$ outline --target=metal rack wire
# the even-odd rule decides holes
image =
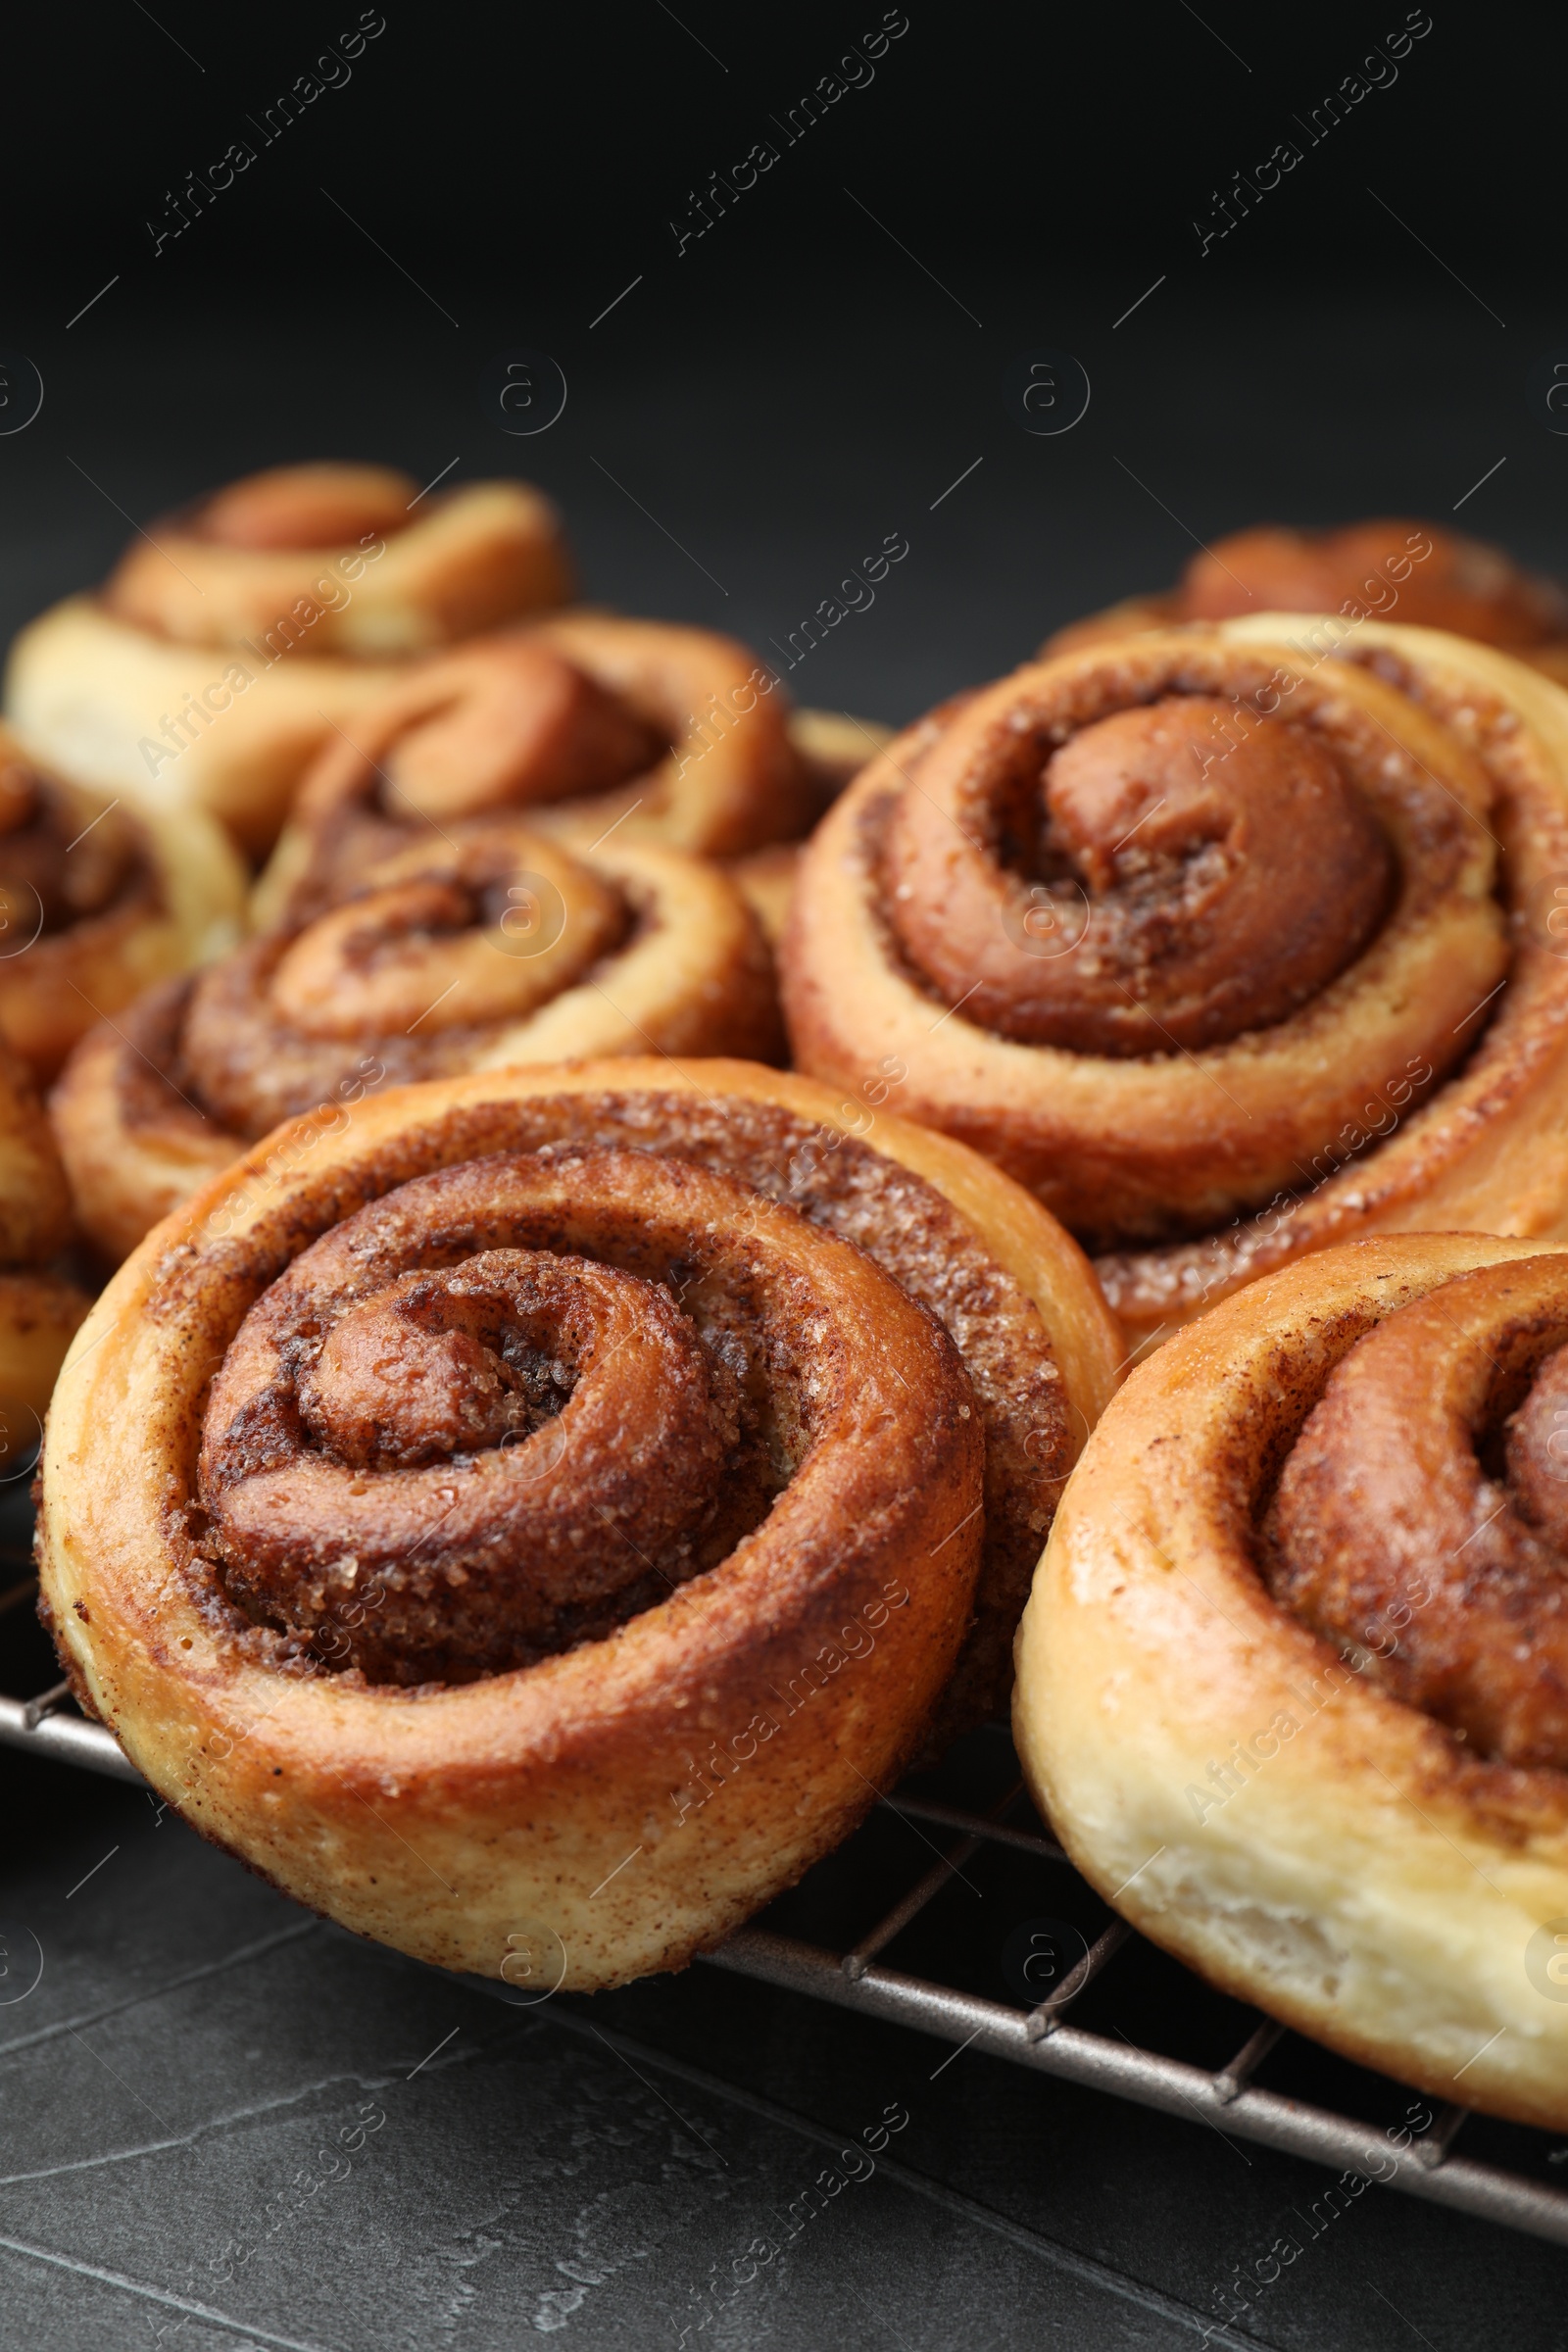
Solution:
[[[1072,2008],[1141,1938],[1120,1919],[1104,1927],[1047,1998],[1029,2010],[883,1965],[882,1956],[985,1848],[1005,1848],[1084,1891],[1061,1848],[1040,1831],[1007,1824],[1023,1793],[1015,1782],[987,1813],[905,1790],[880,1801],[886,1812],[955,1839],[848,1949],[838,1951],[760,1926],[746,1928],[709,1957],[710,1965],[921,2033],[1244,2138],[1547,2240],[1568,2244],[1568,2194],[1518,2170],[1453,2153],[1470,2111],[1451,2104],[1437,2110],[1427,2130],[1402,2147],[1375,2126],[1259,2085],[1256,2074],[1292,2036],[1276,2022],[1260,2017],[1227,2063],[1211,2071],[1142,2045],[1120,2032],[1089,2031],[1070,2022]],[[0,1743],[135,1783],[141,1778],[108,1731],[75,1713],[63,1682],[27,1701],[0,1697]],[[816,1867],[824,1872],[867,1835],[864,1825],[840,1855]]]

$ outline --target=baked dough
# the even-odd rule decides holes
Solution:
[[[652,842],[697,854],[730,857],[805,830],[819,801],[821,769],[796,751],[783,699],[760,696],[748,649],[708,631],[591,613],[572,614],[483,639],[416,668],[329,742],[301,784],[296,806],[255,894],[255,920],[264,927],[313,905],[374,858],[433,825],[505,810],[590,841]]]
[[[41,1585],[73,1682],[149,1778],[199,1828],[303,1902],[431,1963],[588,1989],[682,1963],[714,1943],[846,1834],[910,1752],[961,1652],[979,1570],[982,1600],[967,1658],[995,1662],[997,1553],[1030,1559],[1065,1471],[1114,1380],[1116,1339],[1078,1252],[1032,1201],[963,1149],[796,1078],[739,1062],[649,1060],[465,1076],[366,1100],[338,1132],[285,1127],[152,1234],[104,1294],[55,1396],[41,1485]],[[530,1531],[525,1578],[496,1546],[489,1494]],[[708,1562],[705,1496],[728,1514],[725,1556]],[[616,1376],[624,1363],[628,1411],[614,1445]]]
[[[379,858],[342,866],[337,890],[295,894],[299,916],[252,940],[196,979],[156,989],[82,1039],[51,1099],[51,1116],[83,1230],[114,1263],[201,1183],[284,1118],[308,1111],[328,1122],[344,1121],[368,1091],[422,1077],[585,1054],[733,1052],[770,1058],[783,1048],[767,950],[739,890],[716,868],[663,847],[614,836],[597,846],[545,836],[510,816],[389,829]]]
[[[1559,1947],[1568,1948],[1568,1760],[1556,1424],[1568,1325],[1568,1251],[1560,1245],[1442,1233],[1372,1239],[1312,1256],[1218,1306],[1137,1369],[1103,1419],[1067,1489],[1019,1635],[1014,1728],[1029,1785],[1080,1870],[1136,1926],[1228,1991],[1359,2061],[1445,2099],[1560,2131],[1568,2124],[1568,2019]]]
[[[102,592],[64,600],[18,636],[7,668],[6,710],[30,751],[43,761],[144,809],[200,808],[219,818],[253,855],[271,845],[303,769],[323,741],[383,691],[399,663],[501,621],[562,602],[571,580],[556,512],[538,492],[516,481],[466,485],[421,499],[413,478],[379,466],[318,466],[279,468],[233,484],[137,537]]]
[[[0,726],[0,1036],[43,1084],[54,1077],[72,1047],[97,1019],[116,1014],[150,983],[194,968],[233,946],[244,928],[247,887],[243,868],[222,829],[198,810],[179,818],[139,814],[33,764],[9,731]]]
[[[1441,629],[1498,647],[1568,684],[1568,598],[1557,582],[1526,571],[1501,550],[1449,531],[1405,519],[1384,518],[1313,532],[1265,525],[1240,531],[1202,549],[1191,560],[1175,591],[1129,599],[1055,633],[1041,650],[1045,658],[1152,628],[1242,617],[1269,611],[1333,613],[1353,623],[1369,618]]]
[[[908,1063],[907,1110],[996,1157],[1090,1245],[1109,1299],[1136,1344],[1167,1333],[1263,1271],[1360,1232],[1452,1226],[1551,1236],[1568,1227],[1568,698],[1539,673],[1489,648],[1439,632],[1271,615],[1100,645],[1031,668],[931,715],[867,769],[823,821],[804,859],[782,961],[786,1016],[799,1063],[830,1081],[884,1054]],[[1368,811],[1385,842],[1386,899],[1361,842]],[[1051,825],[1030,849],[1043,768]],[[1276,782],[1282,749],[1293,804]]]

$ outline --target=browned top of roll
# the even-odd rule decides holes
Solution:
[[[799,1452],[766,1387],[769,1312],[735,1259],[747,1196],[724,1180],[604,1155],[571,1164],[571,1183],[599,1259],[561,1248],[561,1168],[522,1158],[477,1162],[406,1187],[313,1246],[253,1310],[223,1361],[207,1413],[198,1486],[229,1595],[259,1618],[314,1632],[334,1595],[354,1603],[353,1660],[374,1680],[414,1683],[508,1670],[605,1630],[723,1556],[760,1520]],[[704,1276],[715,1292],[708,1316],[684,1315],[666,1281]],[[657,1230],[675,1191],[684,1260]]]
[[[876,1053],[897,1052],[910,1066],[909,1111],[992,1155],[1096,1249],[1114,1253],[1112,1306],[1152,1330],[1277,1258],[1339,1237],[1326,1220],[1389,1215],[1479,1160],[1486,1129],[1558,1047],[1566,966],[1536,947],[1562,851],[1564,725],[1552,689],[1503,656],[1425,631],[1373,629],[1334,659],[1267,637],[1264,621],[1131,635],[1016,672],[915,724],[858,778],[808,846],[780,959],[785,1012],[798,1066],[846,1086]],[[1518,1190],[1539,1215],[1532,1174]]]
[[[1352,1650],[1372,1678],[1447,1726],[1479,1756],[1516,1766],[1568,1768],[1568,1262],[1545,1254],[1460,1276],[1384,1319],[1340,1361],[1287,1459],[1265,1524],[1265,1574],[1276,1596],[1315,1629]]]
[[[282,890],[296,912],[354,875],[422,820],[437,823],[507,810],[530,810],[551,822],[590,821],[594,836],[656,840],[710,856],[730,856],[806,830],[817,806],[810,764],[791,742],[787,698],[746,646],[715,632],[581,610],[486,635],[412,668],[327,742],[304,778],[279,854],[287,883],[269,875],[263,896]]]
[[[906,793],[890,827],[885,853],[889,919],[907,955],[974,1022],[1027,1042],[1119,1055],[1212,1045],[1285,1017],[1352,961],[1371,937],[1388,903],[1395,861],[1366,803],[1323,742],[1284,718],[1265,718],[1220,759],[1232,707],[1211,695],[1171,696],[1099,719],[1042,760],[1035,739],[1020,734],[1009,777],[976,772],[959,787],[953,811],[926,795]],[[951,858],[952,825],[989,840],[999,870]],[[1018,954],[1049,934],[1077,949],[1054,957]],[[1018,884],[1033,885],[1026,909],[1017,908]]]
[[[607,791],[656,764],[669,743],[646,712],[536,636],[512,631],[445,655],[395,685],[344,734],[333,737],[302,787],[296,818],[312,832],[311,866],[290,900],[295,916],[319,906],[362,872],[368,860],[393,853],[410,839],[410,828],[539,807]]]
[[[932,1737],[935,1745],[1005,1705],[1013,1632],[1081,1428],[1038,1309],[944,1195],[900,1162],[772,1102],[643,1090],[529,1097],[457,1116],[442,1151],[472,1152],[480,1175],[422,1180],[342,1226],[299,1259],[259,1322],[213,1396],[203,1477],[226,1591],[247,1619],[308,1642],[322,1661],[389,1681],[461,1678],[604,1629],[719,1556],[764,1514],[792,1457],[785,1423],[765,1419],[747,1316],[761,1309],[751,1267],[779,1214],[851,1243],[943,1327],[964,1366],[963,1407],[983,1440],[984,1549],[977,1618]],[[529,1502],[546,1510],[539,1541],[584,1556],[585,1586],[552,1570],[501,1621],[492,1614],[488,1566],[452,1555],[476,1581],[471,1623],[465,1586],[436,1590],[422,1549],[404,1603],[344,1623],[354,1587],[340,1563],[371,1558],[358,1538],[312,1550],[311,1517],[323,1491],[310,1462],[326,1456],[436,1521],[452,1455],[475,1449],[527,1460]],[[615,1364],[680,1383],[691,1403],[636,1459],[695,1464],[678,1509],[637,1483],[592,1493],[633,1544],[577,1525],[582,1455],[556,1466],[564,1399],[577,1396],[588,1369],[616,1349]],[[529,1183],[559,1191],[563,1166],[583,1211],[613,1191],[619,1209],[586,1229],[496,1209],[498,1170],[520,1200]],[[695,1239],[661,1257],[648,1237],[671,1168],[691,1174]],[[716,1290],[702,1272],[705,1222],[738,1242]],[[614,1387],[616,1426],[656,1429]],[[327,1483],[345,1510],[375,1514],[335,1472]],[[565,1262],[587,1255],[617,1270],[609,1285]],[[707,1353],[692,1358],[677,1326],[695,1320]],[[243,1502],[223,1499],[253,1477],[273,1474]],[[652,1301],[631,1276],[668,1296]],[[766,1412],[789,1414],[782,1391]]]
[[[323,462],[268,468],[235,481],[195,504],[178,519],[188,535],[236,549],[322,551],[352,544],[371,534],[385,537],[407,526],[418,484],[399,469],[368,465]]]
[[[569,567],[556,512],[536,489],[514,480],[440,485],[424,490],[399,468],[318,462],[267,469],[217,489],[159,518],[126,547],[101,593],[101,609],[116,621],[178,644],[238,647],[262,637],[262,658],[348,658],[377,662],[416,656],[562,602],[571,592]],[[108,632],[114,658],[139,675],[140,653],[117,630]],[[323,686],[340,717],[349,706],[323,672]]]
[[[1275,525],[1254,526],[1224,538],[1191,559],[1173,602],[1176,619],[1222,619],[1270,611],[1339,612],[1352,606],[1508,648],[1532,647],[1568,630],[1568,599],[1555,582],[1528,573],[1501,550],[1455,533],[1405,519],[1378,518],[1313,532]]]

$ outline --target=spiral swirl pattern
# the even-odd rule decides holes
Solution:
[[[880,1112],[858,1142],[862,1113],[804,1080],[749,1063],[658,1060],[475,1074],[366,1098],[338,1128],[298,1121],[220,1176],[116,1276],[56,1395],[43,1476],[44,1600],[75,1686],[186,1816],[318,1910],[430,1961],[502,1975],[518,1933],[550,1944],[563,1982],[587,1989],[684,1962],[713,1944],[839,1839],[925,1739],[947,1739],[992,1707],[1024,1581],[1086,1426],[1114,1383],[1118,1340],[1074,1246],[1015,1186],[957,1146]]]
[[[1319,735],[1280,717],[1262,718],[1221,765],[1213,756],[1231,708],[1217,697],[1186,692],[1090,721],[1040,763],[1039,729],[1017,732],[1010,774],[977,776],[973,768],[899,798],[882,850],[888,921],[906,958],[954,1005],[962,998],[971,1022],[1024,1042],[1124,1056],[1217,1044],[1282,1020],[1335,978],[1370,942],[1390,898],[1394,860],[1390,842]],[[1071,942],[1063,956],[1031,955],[1040,940]]]
[[[785,1209],[759,1223],[733,1179],[630,1153],[485,1160],[421,1180],[360,1212],[304,1253],[251,1313],[223,1361],[206,1416],[198,1487],[228,1593],[256,1615],[312,1634],[345,1601],[360,1603],[346,1656],[374,1679],[418,1683],[508,1671],[606,1631],[729,1554],[756,1528],[847,1405],[846,1373],[870,1374],[866,1348],[844,1323],[843,1250]],[[956,1352],[934,1330],[925,1438],[939,1456],[958,1444],[979,1503],[980,1444]],[[886,1509],[913,1468],[891,1429]],[[865,1304],[909,1321],[890,1283],[872,1281]]]
[[[578,854],[510,818],[493,816],[394,835],[400,846],[362,868],[348,891],[317,897],[316,910],[250,942],[192,981],[154,991],[81,1042],[51,1106],[84,1225],[102,1249],[119,1257],[200,1180],[285,1118],[314,1109],[336,1121],[370,1088],[481,1067],[656,1046],[667,1051],[774,1053],[779,1032],[766,949],[738,890],[714,869],[657,846],[611,842]]]
[[[1352,1646],[1370,1678],[1451,1728],[1478,1755],[1516,1765],[1568,1769],[1568,1263],[1553,1254],[1464,1274],[1382,1321],[1337,1367],[1289,1455],[1266,1526],[1266,1575],[1276,1596],[1326,1638]]]
[[[1568,2116],[1568,2011],[1548,1962],[1568,1908],[1568,1249],[1474,1233],[1383,1235],[1314,1254],[1215,1308],[1139,1366],[1099,1426],[1062,1502],[1020,1635],[1015,1720],[1029,1783],[1087,1875],[1139,1926],[1226,1989],[1356,2060],[1472,2107],[1558,2128]]]
[[[533,823],[583,837],[663,843],[704,855],[732,857],[802,831],[814,811],[811,763],[793,747],[783,693],[760,691],[753,657],[743,645],[704,631],[594,614],[571,613],[481,640],[416,668],[328,745],[308,775],[257,898],[265,920],[311,910],[374,859],[409,842],[412,827],[523,810]]]
[[[36,754],[124,806],[162,815],[194,809],[216,818],[258,859],[272,849],[302,776],[323,745],[340,739],[416,658],[562,604],[572,585],[559,515],[541,493],[516,480],[441,486],[421,496],[416,480],[384,466],[318,465],[275,468],[224,487],[136,536],[102,590],[69,597],[30,622],[14,645],[6,679],[7,711]]]
[[[912,1111],[997,1158],[1095,1249],[1110,1300],[1137,1340],[1178,1324],[1270,1266],[1381,1223],[1425,1219],[1441,1196],[1454,1223],[1568,1219],[1568,1182],[1542,1193],[1522,1157],[1552,1118],[1568,1018],[1568,968],[1546,927],[1568,848],[1568,715],[1555,689],[1504,657],[1412,630],[1374,627],[1290,648],[1264,623],[1236,622],[1100,647],[1028,669],[934,713],[873,763],[818,831],[804,862],[783,956],[785,1014],[801,1066],[841,1083],[870,1056],[893,1052],[910,1063]],[[1510,1180],[1499,1146],[1505,1124],[1521,1144]]]
[[[537,1153],[546,1171],[564,1159],[569,1172],[614,1161],[626,1197],[672,1165],[720,1184],[719,1207],[749,1240],[764,1233],[779,1210],[855,1246],[940,1323],[961,1354],[986,1446],[982,1565],[972,1624],[930,1736],[933,1748],[1003,1707],[1011,1682],[1011,1640],[1057,1496],[1100,1395],[1102,1370],[1069,1380],[1038,1310],[965,1219],[929,1183],[854,1137],[828,1133],[780,1102],[660,1091],[644,1085],[578,1094],[534,1093],[511,1109],[503,1125],[462,1123],[451,1148]],[[511,1478],[520,1475],[510,1450],[527,1441],[553,1475],[564,1422],[549,1416],[573,1390],[568,1375],[520,1403],[514,1370],[490,1368],[479,1381],[474,1408],[502,1415],[494,1441]],[[765,1469],[752,1440],[731,1436],[718,1516],[700,1543],[703,1559],[764,1509],[779,1473]],[[648,1599],[660,1597],[675,1572],[671,1561],[697,1557],[683,1533],[668,1561],[640,1560],[598,1520],[575,1540],[610,1552],[612,1565]],[[397,1327],[407,1338],[415,1321],[436,1325],[455,1310],[436,1299],[399,1311]],[[710,1377],[721,1391],[714,1410],[731,1413],[725,1350],[710,1345]],[[328,1638],[340,1665],[363,1653],[342,1638],[340,1609]],[[691,1275],[685,1263],[673,1281],[685,1306]],[[632,1533],[644,1556],[653,1552],[632,1520]],[[649,1262],[626,1258],[627,1268],[648,1275]],[[379,1642],[378,1620],[362,1637]]]
[[[342,464],[314,464],[273,468],[230,484],[157,523],[128,548],[103,593],[109,614],[167,639],[192,645],[235,645],[270,632],[310,605],[309,649],[385,659],[450,643],[518,614],[562,602],[569,590],[569,574],[556,512],[538,492],[517,481],[463,485],[421,500],[417,482],[394,468]]]

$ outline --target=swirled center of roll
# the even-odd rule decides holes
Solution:
[[[1189,564],[1176,600],[1181,617],[1215,620],[1269,611],[1370,613],[1398,622],[1439,628],[1498,645],[1532,645],[1568,627],[1568,605],[1554,583],[1529,575],[1496,548],[1405,519],[1378,519],[1315,533],[1271,526],[1244,530],[1200,553]]]
[[[725,1177],[612,1152],[560,1163],[511,1156],[464,1164],[390,1193],[307,1250],[251,1312],[224,1358],[206,1414],[197,1481],[211,1549],[228,1598],[253,1620],[302,1636],[318,1657],[402,1685],[500,1672],[603,1634],[723,1557],[763,1517],[808,1442],[810,1406],[777,1389],[796,1307],[742,1223],[751,1195]]]
[[[614,943],[625,913],[614,894],[582,863],[519,828],[492,824],[457,841],[416,846],[372,867],[363,893],[309,924],[283,952],[272,969],[269,993],[277,1011],[307,1037],[344,1040],[479,1025],[523,1017],[574,981]]]
[[[616,1280],[585,1261],[566,1262],[518,1251],[495,1251],[474,1257],[451,1273],[410,1273],[376,1297],[350,1308],[332,1329],[300,1391],[301,1414],[318,1444],[355,1468],[414,1466],[517,1440],[559,1407],[574,1386],[579,1359],[593,1346],[593,1305],[612,1313]],[[551,1309],[562,1328],[551,1330]]]
[[[56,932],[109,907],[141,866],[135,830],[122,812],[40,775],[24,759],[0,745],[0,953],[14,953],[20,938]]]
[[[446,667],[451,686],[424,699],[416,687],[407,718],[377,762],[381,813],[405,823],[412,812],[443,820],[503,806],[552,802],[607,790],[654,765],[667,749],[667,739],[631,704],[546,645],[518,636],[498,639]]]
[[[1387,1317],[1339,1362],[1288,1459],[1262,1529],[1264,1572],[1275,1596],[1351,1656],[1369,1676],[1452,1729],[1481,1755],[1513,1765],[1568,1768],[1568,1260],[1545,1255],[1464,1275]]]
[[[1211,1046],[1283,1019],[1346,969],[1369,943],[1389,903],[1396,863],[1384,833],[1325,744],[1303,726],[1265,716],[1238,731],[1232,706],[1214,697],[1175,694],[1088,724],[1040,764],[1040,746],[1026,736],[1004,774],[978,780],[956,819],[922,794],[904,795],[885,848],[888,917],[909,960],[969,1019],[1010,1038],[1086,1053],[1128,1055]],[[983,829],[989,859],[955,854],[968,820]]]
[[[372,466],[324,463],[272,468],[245,477],[213,494],[195,511],[187,525],[194,536],[228,547],[259,552],[324,550],[348,546],[371,535],[384,537],[407,528],[417,484],[401,470]]]
[[[631,901],[582,860],[515,821],[492,819],[443,829],[359,870],[355,887],[295,927],[259,936],[193,978],[175,1032],[180,1091],[236,1133],[258,1138],[289,1114],[359,1100],[368,1073],[402,1082],[471,1064],[574,988],[588,985],[597,962],[618,949],[638,918]]]

